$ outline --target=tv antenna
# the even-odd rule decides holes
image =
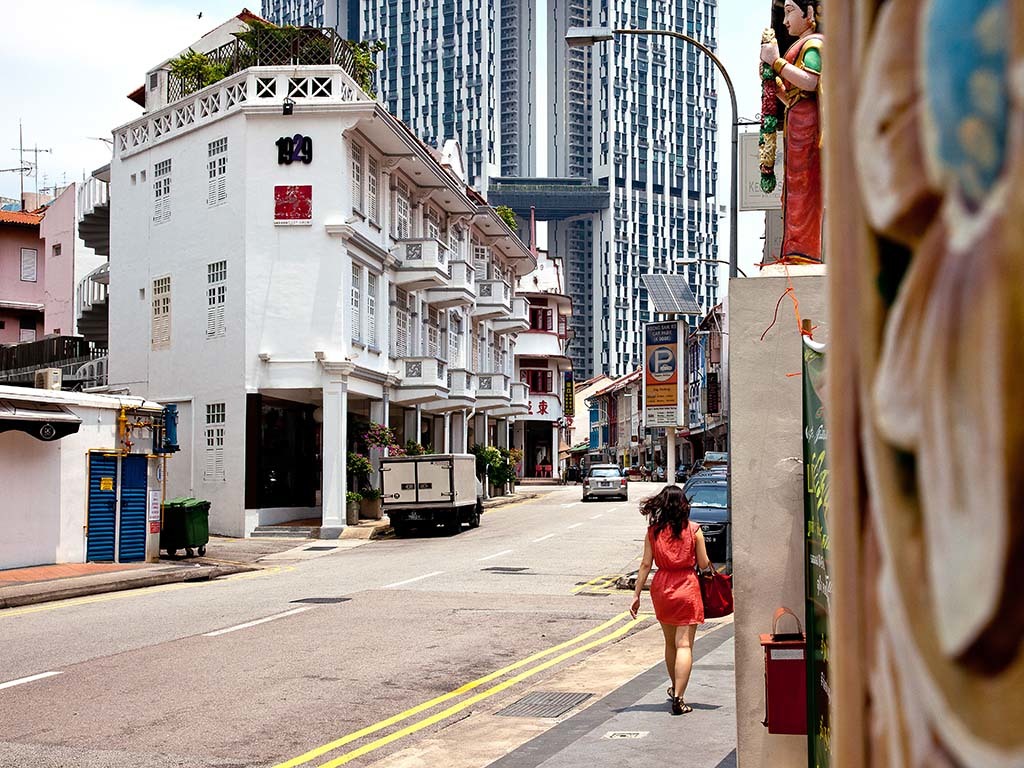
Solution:
[[[27,149],[24,146],[22,124],[19,119],[19,147],[15,149],[19,150],[19,164],[24,168],[31,168],[36,180],[36,193],[37,199],[39,194],[39,186],[38,157],[39,153],[51,153],[54,151],[48,148],[40,149],[37,144],[33,148]],[[20,192],[21,211],[25,211],[24,172],[21,177]],[[34,154],[34,162],[27,166],[23,156],[26,151]]]

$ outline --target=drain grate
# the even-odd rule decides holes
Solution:
[[[603,739],[640,739],[649,735],[649,731],[611,731],[604,734]]]
[[[527,695],[505,708],[494,714],[501,716],[516,717],[556,718],[576,707],[590,698],[594,694],[577,692],[534,692]]]
[[[498,573],[520,573],[528,570],[528,567],[510,567],[495,566],[491,567],[487,567],[480,570]]]
[[[331,551],[338,548],[332,545],[330,546],[313,546],[307,547],[302,551]]]
[[[293,603],[312,604],[337,604],[350,601],[352,598],[336,597],[311,597],[309,598],[297,599],[289,602]]]

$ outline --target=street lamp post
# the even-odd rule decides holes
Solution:
[[[730,235],[729,278],[737,277],[738,263],[738,131],[740,123],[736,95],[730,76],[722,63],[710,49],[699,41],[685,34],[670,30],[646,29],[614,29],[607,27],[570,27],[565,37],[567,45],[571,47],[579,47],[590,46],[596,43],[611,40],[617,35],[653,35],[668,36],[683,40],[695,46],[709,57],[724,78],[729,93],[732,109],[730,203]]]

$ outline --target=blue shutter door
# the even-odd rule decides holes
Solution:
[[[117,461],[115,456],[90,454],[89,461],[88,526],[87,550],[86,557],[87,561],[114,561],[114,552],[116,495]]]
[[[126,455],[122,461],[120,528],[119,550],[119,562],[136,562],[145,560],[147,497],[147,480],[148,458],[143,455]]]

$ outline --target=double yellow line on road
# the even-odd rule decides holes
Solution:
[[[356,741],[389,728],[444,703],[460,697],[482,686],[526,667],[527,669],[461,701],[321,764],[318,768],[332,768],[343,765],[393,742],[438,723],[527,679],[566,660],[625,635],[635,626],[650,617],[642,616],[636,620],[629,619],[629,612],[623,612],[606,622],[583,633],[572,639],[535,654],[379,722],[348,734],[280,764],[274,768],[297,768]]]
[[[588,593],[593,594],[603,594],[617,591],[616,583],[622,574],[609,574],[600,576],[578,585],[571,590],[572,594]]]

